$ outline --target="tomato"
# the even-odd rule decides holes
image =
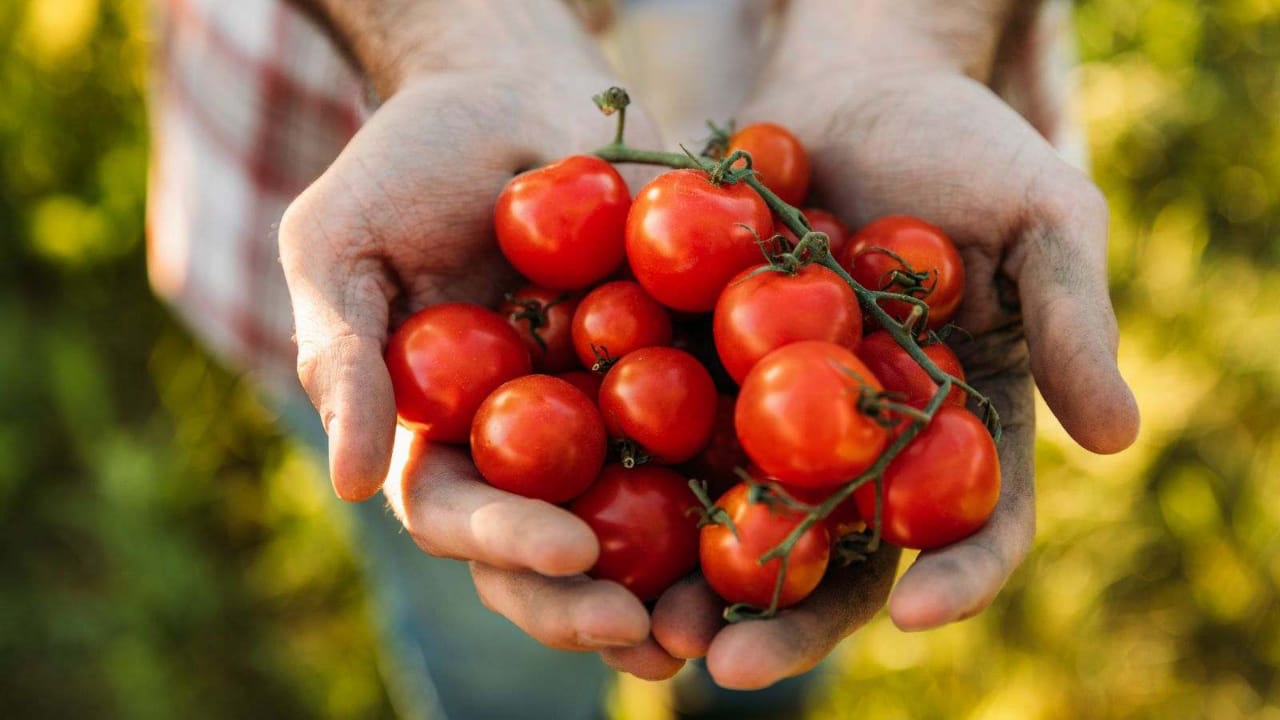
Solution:
[[[590,489],[571,504],[570,509],[590,526],[599,540],[600,554],[595,566],[588,573],[591,577],[619,582],[643,601],[655,600],[662,592],[696,567],[698,556],[698,502],[681,474],[664,467],[648,465],[627,469],[617,463],[606,466]]]
[[[924,369],[886,331],[880,330],[866,336],[857,352],[858,356],[880,381],[886,391],[898,394],[897,401],[923,410],[939,389]],[[962,366],[953,351],[945,343],[935,343],[921,347],[923,352],[943,371],[962,380],[965,378]],[[965,407],[967,397],[965,391],[953,385],[944,403],[960,407]]]
[[[529,350],[535,370],[554,373],[567,371],[577,366],[570,330],[573,317],[579,302],[578,297],[566,292],[529,285],[509,295],[499,311],[517,331]]]
[[[420,433],[428,440],[449,443],[466,443],[475,412],[487,395],[503,383],[531,372],[531,357],[517,332],[499,315],[481,306],[464,303],[444,303],[427,308],[410,317],[390,336],[384,357],[392,380],[397,413],[401,424]]]
[[[1000,492],[1000,468],[995,444],[981,421],[968,411],[952,406],[943,406],[922,430],[887,467],[883,476],[882,536],[887,542],[906,548],[927,549],[945,546],[967,537],[985,524],[995,508]],[[856,490],[855,496],[863,518],[875,518],[875,487],[869,483]]]
[[[834,257],[839,257],[842,249],[848,240],[850,233],[848,227],[833,214],[827,211],[817,208],[804,208],[802,212],[810,224],[812,230],[826,234],[828,238],[829,252]],[[781,220],[776,220],[775,225],[775,233],[781,234],[794,246],[799,240],[795,235]]]
[[[965,272],[963,263],[955,246],[942,230],[922,220],[907,216],[887,216],[870,223],[849,239],[838,259],[858,283],[872,290],[885,290],[907,294],[924,299],[929,307],[928,328],[939,328],[955,316],[964,294]],[[891,316],[900,321],[905,320],[913,307],[908,302],[886,300],[880,305]],[[893,273],[903,271],[928,274],[916,286],[910,281],[895,280]],[[888,253],[896,254],[905,262],[905,266]]]
[[[711,439],[706,447],[684,467],[690,476],[705,481],[708,485],[708,491],[711,497],[717,497],[740,481],[735,471],[749,467],[749,461],[738,440],[734,426],[735,397],[720,395],[717,400],[715,420]]]
[[[823,521],[827,528],[833,544],[844,535],[864,530],[865,524],[856,503],[856,499],[851,495],[839,503]],[[782,486],[784,490],[797,500],[812,505],[820,505],[838,488],[812,489]],[[770,482],[782,485],[777,479],[769,476],[753,463],[747,467],[748,476],[761,483]]]
[[[772,227],[772,219],[767,206],[757,193],[744,183],[713,185],[705,172],[690,170],[674,170],[658,176],[639,191],[626,222],[626,253],[636,279],[650,295],[668,307],[689,312],[711,311],[724,285],[739,271],[759,261],[762,256],[755,237],[767,235]]]
[[[652,460],[661,464],[678,464],[691,459],[708,444],[714,426],[717,398],[715,386],[707,370],[688,353],[668,347],[651,347],[637,350],[621,358],[606,374],[599,393],[599,406],[611,438],[629,440],[639,445]]]
[[[709,524],[703,526],[699,540],[700,561],[704,578],[719,596],[732,603],[744,603],[761,608],[769,607],[776,586],[781,560],[776,558],[761,566],[759,559],[787,537],[804,518],[803,514],[776,503],[750,503],[748,485],[739,483],[715,503],[728,515],[737,531],[737,536],[727,525]],[[830,541],[826,525],[818,523],[801,535],[791,552],[778,604],[780,608],[791,606],[808,596],[820,583],[828,564]]]
[[[788,344],[761,359],[743,381],[736,408],[735,427],[746,454],[766,473],[788,485],[804,488],[824,488],[844,483],[870,467],[887,443],[888,431],[858,407],[863,391],[882,391],[879,381],[849,349],[829,342],[807,341]]]
[[[594,368],[598,361],[606,358],[615,360],[643,347],[670,345],[672,340],[672,323],[669,313],[634,281],[615,281],[597,287],[584,297],[572,319],[572,344],[578,360],[584,367]]]
[[[570,383],[586,395],[593,403],[597,400],[601,384],[603,380],[603,375],[582,370],[574,370],[556,375],[556,377]]]
[[[499,196],[495,207],[494,228],[501,251],[517,270],[536,284],[555,289],[582,289],[608,276],[618,268],[624,256],[624,229],[631,202],[629,189],[621,176],[609,163],[593,156],[577,155],[521,174],[510,180]]]
[[[765,264],[745,270],[730,281],[718,300],[714,315],[713,334],[719,356],[726,370],[740,384],[752,367],[768,353],[790,343],[805,340],[823,340],[854,350],[861,340],[862,318],[857,298],[848,284],[830,269],[817,265],[806,265],[794,274],[769,270]]]
[[[810,161],[808,155],[800,141],[788,129],[773,123],[756,123],[743,127],[732,135],[726,153],[730,154],[736,150],[743,150],[751,154],[753,167],[762,183],[787,203],[794,206],[799,205],[807,196],[811,178]]]

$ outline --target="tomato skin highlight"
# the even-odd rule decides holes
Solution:
[[[900,395],[895,400],[921,410],[925,408],[938,390],[938,386],[927,373],[893,338],[887,331],[880,330],[866,336],[857,351],[858,356],[880,381],[886,391]],[[922,351],[943,371],[961,380],[965,379],[963,368],[954,352],[945,343],[935,343],[921,347]],[[961,388],[953,386],[943,403],[964,408],[968,396]]]
[[[651,347],[637,350],[621,358],[606,374],[599,393],[599,407],[611,438],[629,440],[640,445],[653,461],[665,465],[679,464],[692,458],[708,445],[714,426],[717,398],[716,389],[708,371],[688,353],[669,347]]]
[[[572,319],[572,345],[578,361],[583,367],[592,368],[598,359],[597,352],[606,353],[610,359],[618,359],[635,350],[645,347],[670,345],[672,341],[672,324],[669,312],[634,281],[614,281],[597,287],[584,297]]]
[[[757,234],[762,237],[772,229],[772,219],[768,207],[756,192],[744,183],[713,185],[705,172],[690,170],[674,170],[658,176],[639,191],[626,221],[626,253],[636,279],[651,296],[669,308],[690,312],[710,312],[726,283],[739,271],[759,261],[761,254],[756,241]]]
[[[933,418],[887,467],[883,477],[882,537],[888,542],[905,548],[930,549],[949,545],[974,533],[985,524],[993,512],[999,497],[1001,480],[997,451],[994,442],[979,419],[964,409],[943,405]],[[854,492],[858,507],[864,518],[875,518],[875,487],[869,482]]]
[[[529,375],[506,382],[487,397],[476,413],[471,432],[471,452],[476,467],[492,486],[512,493],[553,503],[563,503],[582,493],[596,477],[604,463],[607,447],[603,421],[593,401],[567,381],[545,375]]]
[[[467,442],[474,414],[487,395],[504,382],[529,373],[532,369],[529,353],[517,332],[499,315],[481,306],[467,303],[445,303],[429,307],[413,315],[394,331],[389,339],[384,356],[392,382],[398,418],[401,424],[432,441],[458,444]]]
[[[569,383],[585,394],[593,403],[597,402],[600,387],[603,381],[603,375],[583,370],[573,370],[568,372],[561,373],[555,376]]]
[[[574,369],[577,365],[570,332],[572,320],[579,303],[579,297],[566,292],[532,285],[527,285],[511,294],[510,298],[498,310],[516,330],[529,351],[534,370],[549,373],[558,373]],[[525,304],[535,305],[535,312],[540,312],[544,322],[540,327],[534,328],[535,321],[527,315]],[[535,337],[541,338],[541,344]]]
[[[817,265],[806,265],[793,275],[769,270],[762,264],[745,270],[730,281],[718,301],[715,309],[713,331],[717,351],[726,371],[740,385],[753,366],[768,353],[790,343],[808,340],[822,340],[855,350],[861,341],[862,317],[857,298],[846,282],[830,269]]]
[[[800,341],[777,349],[758,362],[743,381],[735,412],[735,427],[746,453],[764,472],[790,486],[805,488],[825,488],[842,484],[869,468],[887,444],[888,432],[857,407],[862,390],[882,391],[879,381],[849,349],[828,342]]]
[[[829,253],[834,257],[838,258],[850,235],[850,229],[833,214],[820,208],[803,208],[802,213],[809,222],[812,230],[826,234],[828,238]],[[794,246],[799,240],[795,235],[780,219],[775,219],[775,233],[782,235]]]
[[[627,469],[619,464],[606,465],[592,486],[572,503],[570,510],[586,522],[596,534],[600,545],[600,557],[588,573],[591,577],[619,582],[643,601],[652,600],[696,567],[698,558],[698,515],[694,510],[700,507],[683,476],[665,467],[645,465]]]
[[[811,179],[810,161],[807,152],[798,139],[786,128],[775,123],[763,122],[744,126],[730,138],[726,156],[737,150],[744,150],[752,156],[752,166],[762,183],[788,204],[798,207],[807,196]]]
[[[749,487],[740,483],[715,502],[732,520],[738,536],[727,526],[715,524],[703,525],[699,540],[699,553],[703,576],[718,596],[731,603],[745,603],[760,608],[768,607],[771,602],[781,564],[780,559],[774,559],[763,565],[758,564],[759,558],[772,549],[805,519],[803,514],[779,505],[749,502]],[[812,593],[822,579],[828,564],[831,540],[824,523],[818,523],[801,535],[792,549],[778,607],[783,608],[796,604]]]
[[[519,272],[536,284],[555,289],[572,290],[585,288],[608,276],[618,268],[624,257],[623,235],[631,200],[626,182],[611,164],[594,156],[576,155],[521,174],[512,179],[499,195],[494,211],[494,229],[503,254]]]
[[[897,292],[903,289],[892,281],[890,272],[903,269],[903,264],[880,250],[887,250],[898,255],[916,272],[929,272],[930,277],[923,282],[923,290],[916,294],[930,306],[927,328],[935,329],[944,325],[954,317],[963,298],[965,286],[965,269],[957,248],[941,229],[920,219],[908,216],[887,216],[878,219],[859,230],[849,241],[838,258],[841,264],[858,283],[871,290],[885,290]],[[903,301],[885,300],[880,306],[892,317],[900,321],[906,320],[913,306]]]

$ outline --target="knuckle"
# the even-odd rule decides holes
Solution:
[[[1109,220],[1109,207],[1105,196],[1095,183],[1075,168],[1069,168],[1056,176],[1052,183],[1039,186],[1031,197],[1031,210],[1050,228],[1056,229],[1084,223],[1105,228]]]

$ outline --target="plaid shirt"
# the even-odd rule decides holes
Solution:
[[[148,215],[148,268],[156,292],[170,302],[201,340],[233,367],[251,374],[268,392],[291,394],[298,389],[291,309],[276,247],[275,226],[289,202],[324,170],[359,127],[367,113],[365,85],[319,27],[284,0],[157,0],[154,69],[151,103],[152,153]],[[996,73],[995,88],[1069,156],[1079,157],[1083,144],[1063,121],[1069,64],[1066,3],[1048,4],[1021,43],[1012,44]]]

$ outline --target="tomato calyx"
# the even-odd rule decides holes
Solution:
[[[521,299],[511,292],[504,294],[504,300],[509,304],[519,308],[508,315],[512,321],[524,321],[528,323],[529,334],[544,352],[548,350],[547,342],[540,331],[550,324],[547,314],[551,308],[570,299],[570,293],[563,293],[552,300],[545,303],[535,298]]]
[[[705,480],[693,478],[688,483],[690,489],[698,500],[701,508],[691,507],[689,512],[697,512],[699,516],[698,528],[709,525],[720,525],[728,528],[735,538],[741,539],[739,531],[729,513],[714,502],[709,495],[708,486]]]
[[[834,545],[833,550],[834,557],[841,567],[847,567],[855,563],[866,561],[874,551],[872,544],[874,533],[870,527],[861,531],[847,534],[840,537]]]
[[[616,363],[619,358],[613,357],[605,346],[599,346],[593,343],[590,348],[595,357],[595,361],[589,369],[594,373],[603,375]]]
[[[614,441],[615,448],[619,456],[619,461],[622,466],[627,469],[632,469],[638,466],[649,463],[652,459],[650,455],[638,444],[628,438]]]

